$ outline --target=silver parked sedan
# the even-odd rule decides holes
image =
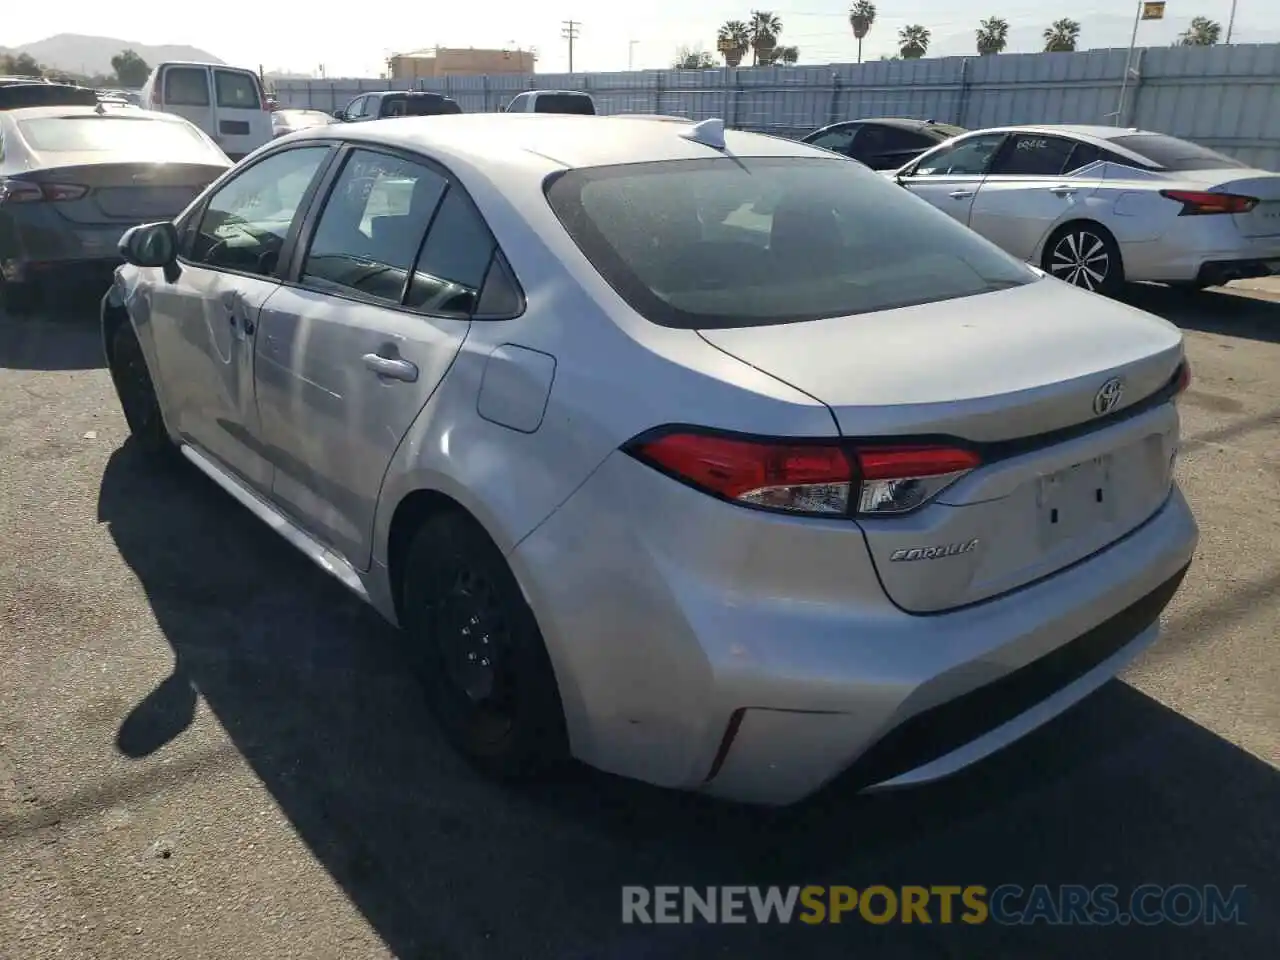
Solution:
[[[137,450],[166,458],[176,450],[343,584],[400,626],[447,736],[481,769],[504,777],[538,772],[570,755],[614,773],[737,799],[781,805],[804,797],[843,771],[863,789],[933,781],[995,751],[1081,700],[1156,639],[1158,617],[1189,567],[1198,530],[1172,475],[1180,424],[1174,400],[1189,380],[1180,331],[1158,318],[1049,280],[864,167],[808,145],[700,124],[625,118],[480,114],[325,127],[275,140],[214,184],[177,222],[135,228],[101,316],[107,358]]]
[[[1046,125],[989,129],[968,133],[932,150],[896,173],[897,182],[1011,253],[1072,284],[1103,293],[1114,293],[1126,281],[1156,281],[1198,288],[1280,273],[1280,174],[1263,171],[1188,141],[1142,130],[1107,127]]]

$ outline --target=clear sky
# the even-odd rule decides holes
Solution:
[[[601,0],[515,0],[430,4],[324,4],[285,0],[177,4],[170,0],[130,0],[123,6],[92,0],[64,0],[52,6],[20,0],[5,5],[0,43],[11,47],[64,32],[110,36],[148,44],[183,43],[198,46],[233,64],[312,73],[323,63],[327,76],[377,76],[389,54],[434,46],[518,47],[538,50],[540,72],[567,71],[567,44],[561,37],[561,21],[571,18],[582,22],[574,56],[576,71],[626,70],[630,59],[636,69],[668,67],[680,45],[701,46],[713,53],[716,27],[728,18],[746,19],[754,5],[773,10],[783,22],[782,42],[800,47],[802,63],[851,61],[856,47],[847,21],[848,0],[780,0],[776,3],[723,0],[654,0],[647,4],[606,3]],[[1091,16],[1130,17],[1136,6],[1128,0],[887,0],[877,3],[880,17],[864,45],[865,59],[894,52],[897,29],[908,23],[923,23],[936,39],[972,31],[982,16],[1001,15],[1015,28],[1040,27],[1061,16],[1071,16],[1087,26]],[[1237,39],[1247,41],[1248,27],[1280,28],[1280,0],[1239,0]],[[1208,16],[1226,24],[1232,0],[1169,0],[1168,17]]]

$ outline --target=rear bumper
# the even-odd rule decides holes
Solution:
[[[837,537],[830,528],[771,518],[712,500],[618,454],[512,553],[511,560],[543,631],[559,679],[574,755],[613,773],[743,801],[781,805],[802,799],[845,771],[864,790],[936,780],[992,753],[1065,710],[1109,679],[1157,635],[1155,622],[1190,562],[1198,536],[1195,522],[1179,490],[1146,523],[1093,557],[1014,593],[948,613],[920,616],[902,613],[885,598],[860,537]]]
[[[1177,229],[1156,240],[1124,243],[1122,247],[1126,277],[1133,281],[1148,281],[1216,284],[1242,279],[1280,273],[1280,236],[1253,238],[1242,236],[1229,217],[1183,217]]]
[[[72,223],[53,212],[33,204],[32,209],[11,214],[5,227],[5,235],[0,243],[0,271],[7,282],[20,283],[41,280],[52,272],[64,272],[68,270],[105,270],[109,276],[110,269],[122,262],[117,245],[122,234],[134,224],[123,223],[104,226]]]

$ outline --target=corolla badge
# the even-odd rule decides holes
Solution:
[[[970,553],[978,548],[979,540],[975,538],[965,542],[960,542],[935,546],[906,548],[893,551],[890,557],[890,562],[903,562],[938,559]]]
[[[1115,410],[1121,402],[1124,392],[1124,381],[1119,378],[1112,378],[1105,382],[1096,393],[1093,402],[1093,411],[1096,416],[1103,416]]]

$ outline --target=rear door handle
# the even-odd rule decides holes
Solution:
[[[418,366],[406,360],[384,357],[374,352],[363,355],[362,360],[366,367],[381,376],[409,383],[416,382],[419,373]]]
[[[1071,196],[1076,192],[1076,188],[1073,186],[1063,184],[1065,185],[1058,185],[1050,188],[1050,192],[1060,197]]]
[[[975,196],[976,191],[970,190],[958,190],[949,193],[949,197],[956,199],[967,199]]]

